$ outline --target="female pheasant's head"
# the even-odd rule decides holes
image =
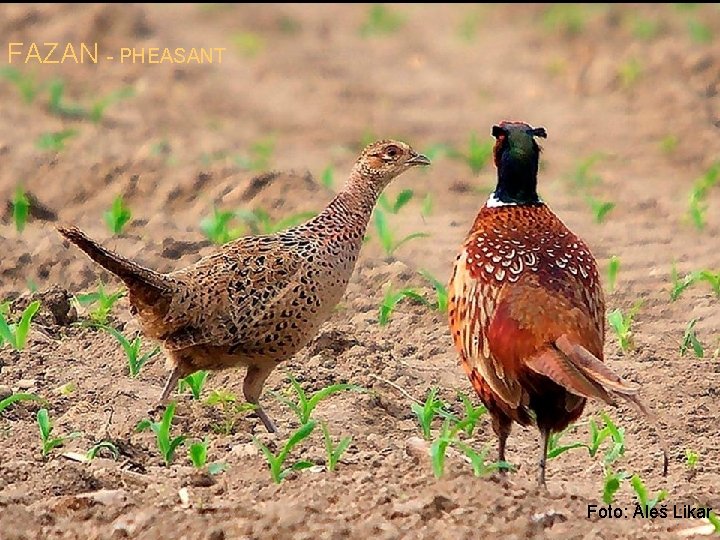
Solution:
[[[547,137],[546,130],[542,127],[534,128],[524,122],[510,122],[504,121],[497,125],[493,126],[492,134],[496,139],[494,150],[494,161],[498,171],[498,182],[495,191],[488,202],[488,206],[527,205],[543,204],[537,193],[537,176],[539,161],[540,148],[534,137]]]
[[[429,158],[417,152],[404,142],[391,140],[383,140],[372,143],[365,148],[357,161],[355,168],[364,182],[370,184],[378,193],[393,179],[407,170],[415,166],[426,166],[430,164]]]

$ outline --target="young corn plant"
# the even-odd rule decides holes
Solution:
[[[620,267],[620,261],[617,256],[613,255],[610,259],[608,265],[608,287],[610,292],[613,292],[615,289],[617,281],[617,277]]]
[[[235,216],[244,222],[249,228],[251,233],[255,235],[269,235],[298,225],[309,219],[313,218],[317,214],[314,212],[302,212],[274,221],[266,211],[261,209],[256,209],[251,211],[241,210],[235,212]]]
[[[50,132],[42,133],[37,139],[35,144],[38,149],[55,152],[59,152],[64,149],[67,141],[72,137],[77,135],[77,130],[70,128],[57,132]]]
[[[713,527],[714,532],[716,535],[720,535],[720,518],[714,511],[710,511],[707,518],[710,523]]]
[[[703,281],[707,282],[711,287],[716,297],[720,298],[720,272],[715,273],[707,269],[693,272],[686,274],[681,280],[674,263],[671,272],[671,279],[672,285],[670,293],[671,300],[675,301],[683,294],[685,290],[696,283]]]
[[[292,401],[277,393],[273,393],[274,397],[287,406],[296,414],[301,424],[307,424],[310,420],[312,414],[314,410],[321,401],[336,393],[343,391],[355,391],[362,392],[366,390],[362,387],[351,384],[336,384],[325,387],[310,396],[307,395],[302,387],[294,377],[290,375],[290,387],[295,396],[296,401]]]
[[[257,33],[244,31],[245,32],[237,32],[231,36],[231,41],[232,43],[241,55],[247,58],[253,58],[257,56],[265,49],[266,45],[265,40],[259,35]]]
[[[591,209],[596,223],[600,224],[604,222],[608,214],[614,209],[616,205],[614,202],[606,201],[601,201],[589,195],[587,195],[586,200]]]
[[[429,192],[424,198],[421,205],[421,210],[420,212],[422,217],[425,218],[429,217],[433,211],[433,201],[432,196]]]
[[[635,473],[630,479],[630,483],[634,490],[638,501],[645,513],[646,513],[653,509],[658,503],[663,501],[667,497],[668,493],[666,490],[661,490],[654,495],[651,496],[640,476]]]
[[[254,142],[250,147],[248,156],[238,156],[235,160],[236,164],[243,169],[260,172],[268,169],[275,149],[275,141],[274,137],[265,137]]]
[[[206,437],[201,441],[195,442],[190,445],[188,449],[188,457],[195,468],[199,470],[205,468],[207,465],[207,472],[211,475],[216,475],[226,470],[227,468],[227,464],[223,462],[219,462],[207,463],[207,453],[209,442],[208,438]]]
[[[478,422],[483,415],[487,413],[487,408],[482,404],[477,406],[473,405],[472,401],[466,394],[458,392],[458,397],[463,405],[464,415],[462,420],[463,424],[463,430],[468,437],[471,437]]]
[[[65,83],[60,79],[55,79],[49,83],[49,100],[48,105],[50,112],[56,115],[67,118],[82,118],[86,116],[87,112],[82,106],[76,103],[67,102],[65,98]]]
[[[348,448],[353,438],[350,436],[343,437],[336,446],[333,442],[326,422],[322,422],[321,427],[323,432],[323,436],[325,444],[326,456],[326,469],[331,472],[335,470],[337,464],[342,456]]]
[[[615,472],[607,470],[604,477],[602,497],[603,501],[607,504],[612,504],[615,500],[615,496],[621,487],[623,481],[627,479],[628,475],[625,471]]]
[[[42,456],[45,457],[54,449],[58,447],[63,446],[66,441],[79,435],[78,433],[71,433],[70,435],[63,437],[54,437],[52,433],[53,427],[47,409],[41,408],[37,414],[37,420],[41,441],[41,448]]]
[[[573,170],[567,177],[572,183],[576,189],[586,190],[600,183],[602,179],[594,170],[596,165],[606,157],[601,153],[593,153],[577,162]]]
[[[448,293],[446,285],[440,281],[431,274],[424,270],[420,270],[420,274],[433,286],[436,294],[436,301],[432,305],[433,308],[440,312],[445,313],[448,308]]]
[[[113,442],[109,441],[100,441],[92,446],[86,453],[85,457],[87,461],[91,461],[97,457],[103,451],[110,455],[113,460],[118,460],[120,453],[117,447]]]
[[[360,29],[361,36],[366,37],[392,34],[401,28],[406,20],[403,16],[382,4],[372,4],[369,8],[367,17]]]
[[[211,391],[205,403],[212,406],[217,406],[221,408],[223,415],[223,421],[212,426],[213,431],[226,436],[232,433],[240,417],[256,409],[254,405],[246,402],[238,403],[237,397],[232,393],[222,389]]]
[[[379,308],[378,321],[379,326],[384,326],[388,324],[392,314],[399,303],[405,299],[409,299],[423,305],[430,306],[429,302],[419,293],[416,290],[409,288],[402,289],[398,291],[394,291],[390,285],[386,291]]]
[[[633,340],[632,325],[633,321],[641,306],[641,302],[637,301],[634,305],[625,315],[618,307],[608,314],[608,323],[615,333],[620,347],[623,352],[629,351],[634,345]]]
[[[486,141],[480,142],[477,132],[471,132],[466,151],[452,150],[449,154],[451,158],[464,162],[470,167],[472,174],[477,176],[491,160],[493,148],[493,141]]]
[[[696,19],[690,19],[688,22],[688,33],[693,41],[700,44],[707,44],[713,42],[713,33],[712,28]]]
[[[31,303],[26,307],[17,323],[9,323],[4,314],[0,313],[0,346],[6,343],[16,350],[21,350],[25,347],[32,319],[37,312],[40,306],[40,302],[36,300]]]
[[[313,431],[316,425],[316,421],[312,420],[304,424],[292,434],[282,447],[281,451],[276,455],[264,444],[258,439],[253,436],[253,440],[260,449],[269,464],[270,473],[274,482],[279,484],[292,472],[307,469],[315,465],[311,462],[306,460],[297,461],[286,467],[286,463],[292,450],[301,442],[309,437]]]
[[[136,428],[137,431],[144,431],[150,428],[156,436],[156,444],[166,466],[169,466],[173,461],[175,453],[180,446],[184,444],[187,438],[184,434],[176,437],[171,437],[170,433],[174,414],[175,413],[176,403],[172,401],[167,407],[160,422],[153,422],[148,419],[141,421]]]
[[[33,75],[31,74],[24,74],[16,68],[9,66],[0,68],[0,79],[6,80],[15,86],[19,91],[23,101],[28,104],[32,103],[39,92],[43,90],[44,85],[37,83]]]
[[[600,429],[595,419],[591,418],[589,422],[590,438],[589,444],[586,445],[590,457],[594,458],[605,440],[609,439],[611,443],[610,447],[606,450],[603,459],[603,464],[606,469],[620,457],[624,454],[625,450],[624,429],[617,426],[607,414],[603,412],[601,416],[604,423],[604,428]]]
[[[677,135],[673,134],[669,134],[661,139],[660,144],[660,148],[663,153],[667,155],[670,155],[674,153],[679,145],[680,139]]]
[[[12,207],[12,217],[17,232],[22,233],[26,225],[29,215],[30,203],[22,186],[17,186],[13,199],[11,203]]]
[[[619,65],[617,74],[622,88],[626,90],[630,89],[637,83],[644,73],[644,69],[642,64],[636,57],[632,57]]]
[[[408,235],[399,240],[396,239],[391,227],[388,222],[385,212],[381,208],[376,208],[373,215],[375,225],[380,243],[387,257],[392,257],[401,246],[414,239],[428,237],[428,233],[416,232]]]
[[[88,118],[94,123],[97,124],[101,122],[105,114],[107,108],[119,102],[134,96],[135,90],[131,87],[127,86],[113,91],[107,95],[97,100],[92,103],[87,114]]]
[[[124,335],[114,328],[109,326],[99,326],[116,339],[122,347],[127,359],[130,377],[134,378],[138,376],[145,363],[160,352],[160,346],[154,347],[151,351],[141,354],[142,341],[139,335],[135,337],[132,341],[128,340]]]
[[[42,398],[34,394],[26,393],[17,393],[9,396],[1,400],[0,401],[0,415],[9,407],[13,404],[20,401],[44,401]]]
[[[704,358],[704,350],[703,346],[697,337],[696,333],[694,328],[697,322],[697,319],[693,319],[687,324],[680,347],[680,353],[683,358],[689,349],[692,349],[697,358]]]
[[[114,201],[110,209],[103,214],[103,217],[108,228],[113,234],[117,235],[121,234],[127,224],[132,219],[132,214],[129,208],[125,204],[122,196],[117,196]]]
[[[692,471],[696,468],[699,461],[699,454],[696,452],[688,448],[686,448],[684,452],[685,458],[685,464],[688,469]]]
[[[547,458],[548,460],[556,458],[568,451],[577,448],[587,448],[587,445],[581,442],[577,441],[566,444],[561,444],[560,439],[569,431],[575,427],[574,425],[570,425],[563,431],[555,433],[551,433],[548,442]]]
[[[405,189],[398,194],[394,201],[390,199],[388,195],[384,193],[380,196],[378,202],[385,211],[392,214],[398,214],[401,209],[410,202],[414,195],[413,189]]]
[[[103,283],[100,282],[96,291],[89,293],[79,294],[75,296],[75,300],[80,306],[85,307],[92,306],[88,314],[91,323],[98,325],[106,325],[108,321],[108,317],[115,303],[126,294],[126,290],[119,290],[112,293],[106,292]]]
[[[203,218],[200,223],[200,228],[204,235],[211,241],[216,244],[221,245],[236,239],[243,234],[245,228],[231,228],[230,224],[237,217],[235,212],[229,211],[222,211],[214,208],[212,214],[208,217]]]
[[[320,176],[320,183],[327,189],[332,191],[334,188],[334,168],[329,165],[323,171]]]
[[[707,199],[709,191],[720,181],[720,162],[714,162],[705,173],[695,180],[690,195],[689,200],[688,217],[695,227],[699,230],[703,230],[706,225],[706,215],[708,207]]]
[[[432,423],[435,417],[439,415],[448,418],[452,417],[447,404],[437,397],[438,388],[433,386],[429,391],[425,401],[422,406],[416,403],[411,403],[411,410],[416,416],[422,430],[423,436],[426,440],[431,440],[432,436],[431,431]]]
[[[179,388],[182,393],[186,388],[190,390],[194,400],[200,400],[200,396],[204,385],[210,371],[204,370],[199,370],[187,376],[179,381]]]

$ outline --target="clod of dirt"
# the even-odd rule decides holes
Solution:
[[[429,444],[423,439],[416,436],[412,436],[407,439],[405,445],[405,453],[417,462],[423,461],[427,461],[429,456]]]
[[[333,328],[321,332],[306,350],[313,356],[326,352],[331,353],[335,355],[339,355],[354,346],[359,345],[359,341],[353,337],[348,335],[337,329]]]
[[[207,240],[195,241],[181,241],[171,238],[167,238],[163,240],[161,256],[168,259],[177,260],[187,254],[197,253],[200,249],[210,246],[211,242]]]
[[[6,385],[0,385],[0,401],[8,397],[13,394],[13,391],[11,387]]]
[[[68,326],[78,319],[76,310],[71,301],[72,296],[67,290],[54,285],[49,289],[31,294],[18,297],[11,305],[11,313],[20,313],[32,302],[36,300],[40,301],[40,308],[32,322],[45,326]]]
[[[209,487],[215,484],[215,478],[206,471],[194,471],[185,478],[185,484],[194,487]]]

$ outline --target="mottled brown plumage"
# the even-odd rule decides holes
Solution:
[[[146,335],[162,342],[172,370],[162,395],[165,400],[180,379],[200,369],[215,370],[247,365],[244,393],[269,431],[275,431],[275,426],[258,403],[265,381],[278,362],[288,359],[309,342],[343,295],[356,263],[368,221],[379,194],[391,180],[413,166],[430,164],[429,160],[403,142],[385,140],[369,145],[358,159],[345,186],[322,213],[305,223],[274,235],[241,238],[224,246],[190,266],[168,274],[162,274],[143,267],[104,248],[76,228],[59,228],[60,233],[88,254],[92,259],[124,281],[128,288],[130,302]]]
[[[499,441],[499,459],[505,461],[505,446],[513,421],[522,425],[537,424],[542,436],[539,482],[545,484],[545,463],[549,434],[564,429],[581,415],[587,398],[596,398],[613,405],[616,395],[629,400],[649,414],[637,397],[638,386],[624,381],[602,363],[605,325],[605,302],[595,260],[586,244],[568,229],[537,195],[536,186],[540,150],[534,138],[546,136],[544,128],[534,129],[523,123],[504,122],[492,129],[496,142],[494,156],[498,172],[498,187],[478,214],[455,264],[449,287],[449,316],[451,332],[464,369],[477,393],[491,414],[493,427]]]

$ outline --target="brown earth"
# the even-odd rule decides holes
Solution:
[[[1,6],[2,42],[99,42],[101,52],[128,47],[227,47],[221,64],[192,65],[101,63],[19,64],[21,71],[44,83],[60,76],[65,82],[66,100],[86,104],[128,85],[135,95],[109,107],[100,123],[59,117],[48,110],[46,89],[31,103],[24,103],[15,85],[0,81],[0,201],[11,200],[19,182],[46,207],[19,235],[7,218],[0,225],[0,298],[16,298],[33,285],[42,291],[58,285],[54,298],[96,289],[99,278],[118,285],[76,250],[63,246],[49,218],[77,224],[111,247],[161,271],[177,268],[212,250],[198,226],[213,208],[265,208],[276,218],[323,207],[333,195],[314,180],[331,164],[338,184],[349,169],[364,138],[401,137],[422,151],[442,142],[464,149],[473,130],[486,142],[493,122],[518,118],[548,128],[540,182],[543,196],[568,225],[591,244],[603,273],[612,254],[621,260],[617,290],[608,296],[608,308],[628,310],[638,299],[643,302],[634,322],[635,349],[624,355],[609,332],[606,361],[622,375],[643,385],[643,396],[657,412],[671,451],[670,476],[662,478],[657,436],[635,412],[623,406],[609,412],[626,431],[626,452],[613,467],[640,475],[651,490],[668,489],[667,504],[720,508],[720,451],[717,418],[720,381],[718,300],[705,282],[691,287],[675,303],[669,300],[671,263],[682,273],[700,269],[720,270],[720,191],[709,191],[706,228],[698,232],[686,219],[691,184],[720,157],[720,69],[717,40],[702,44],[692,39],[687,26],[698,20],[720,35],[720,12],[712,5],[683,10],[671,5],[552,8],[548,6],[390,6],[405,19],[402,28],[387,35],[361,36],[370,6],[307,5],[213,6]],[[210,440],[209,460],[227,462],[228,469],[210,481],[194,473],[182,448],[171,466],[163,466],[152,434],[133,429],[155,404],[166,374],[159,355],[134,379],[129,378],[122,350],[109,335],[40,313],[24,351],[0,350],[0,384],[45,396],[56,434],[81,433],[47,458],[40,457],[34,402],[14,404],[0,418],[0,538],[542,538],[675,538],[678,530],[702,524],[694,519],[588,519],[588,504],[601,504],[602,461],[577,448],[549,462],[548,493],[535,489],[536,430],[514,429],[508,455],[517,468],[506,483],[493,476],[478,479],[456,451],[449,454],[446,475],[438,481],[414,438],[421,434],[410,408],[411,399],[422,400],[433,385],[458,413],[457,391],[472,391],[457,364],[443,315],[413,303],[401,303],[388,326],[377,325],[377,310],[386,287],[414,286],[429,297],[433,292],[415,270],[424,268],[446,281],[457,248],[494,180],[490,165],[474,177],[465,163],[438,155],[431,170],[403,175],[388,191],[412,188],[416,196],[391,222],[400,233],[423,231],[431,235],[400,247],[394,260],[384,259],[373,229],[343,303],[310,346],[271,375],[263,400],[286,434],[298,426],[293,413],[268,393],[286,390],[290,373],[310,392],[338,381],[359,384],[372,391],[338,393],[320,404],[314,416],[327,421],[334,438],[350,434],[354,441],[334,473],[317,466],[274,485],[251,437],[275,444],[253,417],[240,414],[226,432],[218,428],[228,417],[219,408],[180,395],[173,432]],[[602,153],[590,173],[601,179],[590,191],[594,197],[617,205],[599,225],[572,179],[581,160]],[[270,136],[275,148],[267,168],[286,172],[265,183],[234,159]],[[124,235],[112,238],[101,216],[121,193],[134,215]],[[104,457],[82,464],[62,454],[82,453],[99,440],[113,440],[122,453],[117,461]],[[37,148],[39,135],[71,128],[78,131],[59,154]],[[320,430],[294,451],[293,458],[325,463]],[[240,373],[211,374],[203,395],[220,388],[241,395]],[[679,345],[692,318],[706,357],[680,356]],[[129,336],[137,329],[124,298],[116,305],[110,320]],[[495,455],[495,440],[486,418],[468,442]],[[566,441],[588,439],[587,421],[602,409],[592,404]],[[616,500],[632,516],[636,498],[626,482]],[[685,465],[686,448],[701,456],[694,472]],[[431,193],[433,213],[423,218],[419,201]],[[663,150],[661,140],[677,136],[677,147]],[[569,28],[576,14],[583,25],[578,33]],[[643,27],[658,30],[650,39],[641,38]],[[70,383],[76,390],[64,396],[57,389]]]

